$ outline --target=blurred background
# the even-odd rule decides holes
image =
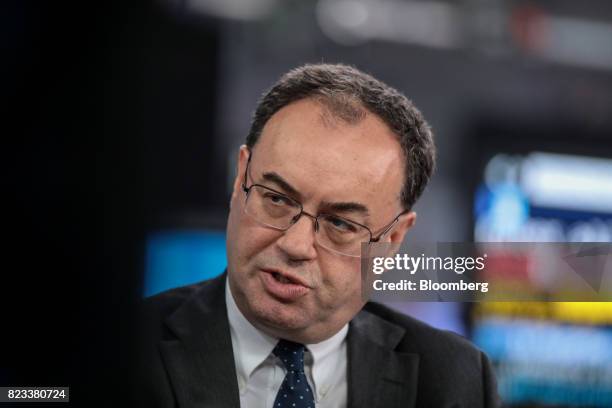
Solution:
[[[438,170],[415,209],[419,220],[407,240],[426,242],[481,241],[612,242],[612,3],[602,0],[584,2],[562,1],[264,0],[163,0],[90,4],[8,1],[1,16],[3,113],[2,186],[5,193],[2,307],[4,327],[0,380],[4,384],[68,385],[90,391],[102,383],[122,387],[120,373],[128,366],[125,346],[116,338],[129,339],[129,317],[138,298],[221,274],[225,265],[224,226],[238,148],[244,141],[258,97],[284,72],[306,62],[341,62],[354,65],[402,91],[418,106],[434,129],[438,150]],[[612,407],[612,310],[608,304],[497,304],[414,303],[390,305],[435,325],[467,336],[490,355],[497,371],[500,392],[506,404],[513,407]],[[72,399],[99,403],[83,391]]]

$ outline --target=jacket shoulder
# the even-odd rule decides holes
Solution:
[[[132,384],[133,391],[130,402],[135,406],[162,407],[176,407],[176,396],[160,346],[162,342],[174,342],[177,338],[177,333],[168,325],[168,321],[178,314],[185,313],[184,308],[188,308],[191,314],[193,306],[208,305],[211,301],[212,295],[223,296],[225,278],[222,276],[209,280],[168,290],[141,300],[138,311],[139,315],[134,330],[136,330],[134,342]]]
[[[153,338],[163,338],[169,334],[163,322],[191,299],[197,297],[199,302],[205,303],[209,301],[209,296],[210,292],[221,293],[225,280],[222,274],[219,277],[184,286],[173,288],[143,299],[139,306],[139,320],[141,325],[140,330],[141,333],[146,333]]]
[[[170,289],[148,297],[143,300],[142,305],[143,311],[149,314],[156,314],[162,316],[167,316],[171,314],[184,302],[210,281],[203,281],[194,284]]]
[[[395,352],[419,354],[419,400],[423,405],[432,406],[443,406],[441,398],[448,398],[455,401],[470,401],[469,406],[498,407],[500,403],[497,391],[497,386],[491,365],[486,355],[467,339],[453,332],[438,329],[416,319],[376,303],[368,303],[364,309],[386,323],[401,327],[405,332],[395,348]]]
[[[378,303],[370,302],[363,308],[368,312],[389,323],[399,326],[405,330],[404,337],[398,346],[398,349],[408,349],[404,351],[423,353],[433,352],[440,353],[451,353],[456,352],[481,354],[481,351],[474,346],[475,345],[462,336],[450,331],[435,328],[426,323]]]

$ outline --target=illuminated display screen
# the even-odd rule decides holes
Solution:
[[[225,232],[213,230],[170,230],[153,233],[147,241],[146,254],[146,268],[144,284],[144,296],[150,296],[171,288],[190,284],[217,276],[225,270],[227,263],[226,259]]]
[[[472,310],[472,340],[489,355],[495,367],[501,396],[505,403],[512,405],[536,404],[540,406],[568,407],[572,406],[612,407],[612,303],[514,302],[478,303]],[[484,242],[612,242],[612,160],[545,153],[532,153],[524,156],[496,155],[488,162],[483,175],[483,181],[475,196],[475,241]],[[517,264],[515,269],[518,274],[521,268]]]

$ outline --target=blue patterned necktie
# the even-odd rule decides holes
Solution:
[[[280,358],[286,369],[287,373],[282,383],[275,400],[273,408],[315,408],[315,405],[312,391],[308,383],[304,370],[304,356],[305,346],[301,344],[281,339],[272,352]]]

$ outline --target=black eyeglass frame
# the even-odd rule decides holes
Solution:
[[[296,204],[300,209],[300,213],[295,216],[288,227],[284,228],[273,227],[281,231],[286,231],[297,222],[304,214],[315,221],[315,232],[318,232],[319,226],[318,218],[323,215],[332,216],[359,226],[365,228],[368,232],[370,236],[368,243],[378,242],[386,234],[390,231],[397,222],[401,216],[409,212],[411,210],[407,209],[398,214],[390,223],[383,227],[383,231],[374,237],[372,232],[369,227],[349,219],[333,214],[320,213],[316,216],[304,211],[302,203],[283,193],[266,186],[260,184],[254,183],[247,187],[247,176],[251,159],[253,155],[251,151],[249,151],[249,156],[246,167],[244,177],[244,181],[241,186],[247,198],[251,189],[255,186],[263,188],[281,196],[285,197],[290,201]]]

